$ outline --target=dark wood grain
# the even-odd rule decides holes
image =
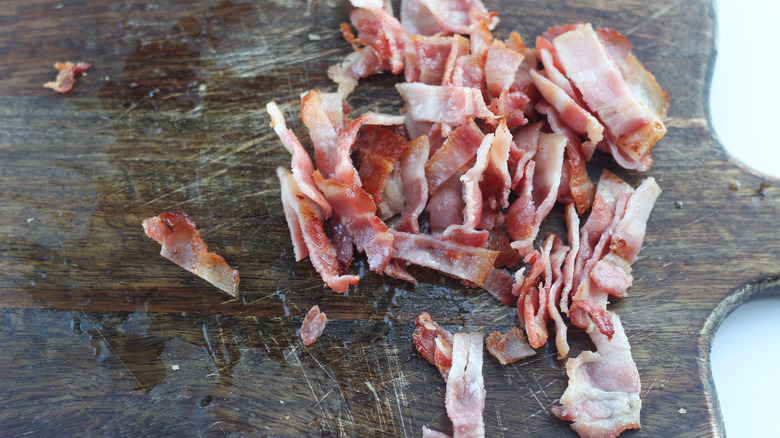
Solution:
[[[289,157],[268,126],[264,105],[271,99],[280,103],[293,129],[305,140],[297,114],[300,93],[311,88],[332,89],[325,69],[351,51],[338,34],[338,23],[348,20],[350,7],[346,1],[137,1],[73,2],[8,0],[0,3],[0,365],[0,436],[90,436],[419,436],[422,426],[451,431],[444,408],[444,383],[434,368],[417,357],[410,340],[414,317],[424,310],[452,330],[507,330],[515,313],[485,294],[421,270],[414,271],[424,281],[416,287],[372,274],[360,261],[361,284],[343,296],[329,292],[308,262],[295,263],[279,199],[275,166],[289,164]],[[589,168],[595,175],[606,166],[634,185],[651,174],[664,190],[650,219],[630,296],[610,306],[622,317],[642,379],[642,429],[625,436],[707,436],[724,434],[709,370],[709,349],[714,330],[729,311],[756,293],[776,293],[780,264],[778,181],[741,169],[714,139],[706,104],[715,51],[713,8],[709,1],[484,1],[489,8],[501,12],[500,38],[515,30],[528,40],[552,25],[587,21],[628,34],[636,53],[672,97],[667,134],[653,150],[655,165],[647,175],[623,170],[600,154]],[[533,358],[505,368],[487,358],[484,370],[488,396],[485,414],[488,436],[572,436],[573,432],[549,412],[567,385],[562,364],[548,347]],[[141,220],[174,208],[192,215],[209,245],[241,272],[241,296],[235,301],[158,256],[159,246],[142,234]],[[399,108],[392,76],[365,79],[350,100],[358,112]],[[66,96],[40,87],[54,77],[53,61],[92,61],[93,67]],[[322,339],[304,348],[295,334],[302,317],[314,303],[332,318]],[[591,345],[572,329],[574,353]]]

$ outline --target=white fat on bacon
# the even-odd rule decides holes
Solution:
[[[418,3],[428,10],[433,17],[444,30],[455,33],[464,34],[470,34],[480,22],[485,22],[492,31],[498,23],[498,13],[488,11],[480,0],[411,0]]]
[[[438,123],[444,123],[455,126],[459,125],[471,117],[494,119],[495,115],[487,108],[480,89],[466,87],[429,85],[421,83],[399,83],[396,88],[407,105],[406,115],[414,120]]]
[[[492,355],[503,365],[511,364],[525,358],[536,354],[535,350],[529,345],[520,329],[513,327],[510,331],[505,334],[496,331],[490,334],[485,340],[488,351]]]
[[[611,314],[611,325],[616,329],[611,339],[598,331],[594,331],[589,335],[597,348],[596,352],[584,351],[576,358],[567,360],[566,369],[569,380],[567,388],[560,400],[562,406],[556,406],[551,409],[559,418],[573,422],[572,427],[581,437],[615,437],[625,430],[639,428],[641,403],[640,394],[641,387],[639,373],[631,355],[630,346],[621,322],[617,314]]]
[[[481,333],[458,333],[453,336],[452,357],[452,364],[447,378],[445,404],[447,412],[453,424],[453,438],[471,438],[484,437],[485,433],[483,416],[486,394],[482,372],[483,358],[483,337]]]

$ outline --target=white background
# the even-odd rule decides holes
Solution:
[[[719,140],[732,155],[752,168],[775,177],[780,176],[780,75],[780,2],[774,0],[715,0],[718,18],[718,50],[710,100],[712,120]],[[780,294],[768,298],[754,299],[741,306],[728,317],[717,331],[711,353],[713,376],[729,438],[778,436],[777,398],[780,393]],[[768,238],[780,239],[780,217],[777,228],[768,232]]]

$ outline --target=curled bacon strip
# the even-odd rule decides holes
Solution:
[[[220,255],[208,251],[208,246],[201,238],[194,222],[188,215],[177,211],[170,211],[157,216],[148,218],[143,221],[144,232],[151,238],[162,245],[161,255],[190,272],[207,281],[233,297],[238,296],[239,272],[235,269],[231,268]]]

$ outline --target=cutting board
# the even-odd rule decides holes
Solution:
[[[342,296],[327,289],[308,261],[296,264],[281,206],[276,166],[289,164],[289,156],[270,128],[264,105],[277,100],[303,142],[308,140],[298,117],[299,94],[310,89],[334,90],[325,71],[351,51],[337,30],[351,12],[347,1],[88,1],[7,0],[0,9],[0,369],[0,436],[73,436],[420,436],[422,426],[451,433],[444,406],[444,382],[436,369],[416,355],[411,339],[414,319],[423,310],[451,331],[504,331],[516,323],[513,311],[482,292],[421,269],[412,270],[421,282],[415,286],[370,273],[363,259],[355,265],[362,282]],[[582,21],[613,28],[630,37],[636,54],[671,97],[667,134],[653,149],[654,166],[647,174],[623,170],[602,153],[588,167],[594,180],[605,167],[635,186],[649,175],[664,189],[650,218],[629,296],[609,306],[622,317],[642,380],[642,429],[624,436],[708,436],[725,434],[710,373],[709,351],[713,333],[728,312],[753,295],[776,292],[780,268],[780,181],[742,169],[715,139],[708,114],[707,95],[716,49],[714,7],[708,0],[484,1],[489,9],[501,12],[498,38],[517,30],[528,42],[550,26]],[[564,364],[548,346],[533,357],[504,368],[487,355],[484,368],[487,395],[485,422],[489,437],[574,435],[568,424],[550,413],[566,386]],[[212,249],[241,271],[241,295],[235,300],[159,256],[159,246],[143,234],[141,220],[174,209],[189,213]],[[400,106],[392,74],[365,79],[350,99],[357,115],[368,110],[395,112]],[[55,76],[52,63],[67,60],[92,62],[93,68],[64,96],[41,87]],[[296,332],[307,309],[316,304],[329,316],[328,328],[316,344],[304,348]],[[570,329],[574,355],[593,346],[579,330]],[[542,230],[562,230],[558,209]]]

